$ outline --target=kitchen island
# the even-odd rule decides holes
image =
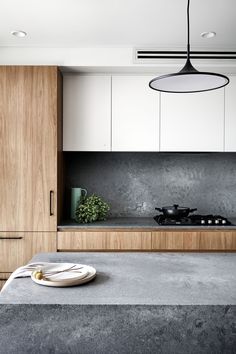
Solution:
[[[93,265],[97,270],[97,276],[92,282],[82,286],[67,288],[48,288],[33,283],[30,278],[14,279],[0,295],[0,353],[77,353],[229,353],[233,353],[236,345],[236,274],[235,270],[236,254],[230,253],[206,253],[202,254],[166,253],[88,253],[57,253],[37,254],[32,261],[69,262]]]

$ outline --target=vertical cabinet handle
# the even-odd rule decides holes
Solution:
[[[50,216],[54,215],[54,191],[52,190],[50,190]]]

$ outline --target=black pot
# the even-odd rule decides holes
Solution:
[[[163,213],[164,216],[168,218],[181,218],[186,217],[191,213],[197,210],[196,208],[192,209],[185,207],[179,207],[179,205],[175,204],[172,206],[167,206],[160,208],[154,208],[157,210]]]

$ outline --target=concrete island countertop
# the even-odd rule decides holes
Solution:
[[[35,284],[30,278],[14,279],[0,295],[0,353],[8,354],[33,353],[37,347],[37,353],[48,353],[71,354],[75,353],[92,354],[131,354],[162,353],[169,354],[234,353],[236,342],[235,330],[236,326],[236,254],[232,253],[111,253],[52,253],[36,255],[32,261],[67,262],[88,264],[97,268],[97,277],[91,282],[78,287],[64,288],[49,288]]]
[[[146,229],[155,230],[162,229],[160,230],[167,229],[165,230],[174,229],[197,229],[204,230],[202,229],[213,230],[236,230],[236,218],[229,218],[232,224],[233,225],[219,226],[221,227],[213,226],[175,226],[177,225],[169,226],[164,226],[160,225],[151,217],[118,217],[116,218],[110,218],[106,220],[92,223],[84,224],[79,224],[72,220],[68,220],[58,225],[58,230],[60,231],[82,229]]]
[[[14,279],[10,284],[0,295],[0,303],[17,304],[42,304],[115,305],[236,305],[236,253],[151,253],[147,252],[137,253],[133,252],[119,253],[114,252],[62,253],[47,253],[39,254],[32,258],[32,262],[42,261],[49,262],[71,262],[91,265],[97,269],[97,277],[91,282],[84,286],[67,288],[50,288],[37,285],[29,278]]]

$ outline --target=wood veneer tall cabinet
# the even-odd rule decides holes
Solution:
[[[60,151],[62,150],[61,135],[61,88],[62,82],[61,75],[57,67],[37,66],[0,66],[0,146],[1,150],[0,159],[0,226],[1,236],[0,241],[9,239],[9,246],[14,238],[16,242],[23,242],[21,238],[17,238],[17,232],[29,232],[37,236],[37,232],[45,232],[45,237],[48,237],[48,242],[44,238],[44,247],[40,247],[40,251],[56,250],[56,236],[58,212],[58,180],[57,175],[60,168]],[[37,237],[32,237],[32,242],[37,243]],[[37,247],[31,246],[32,250],[37,250]],[[26,246],[29,247],[29,240]],[[4,267],[4,272],[8,271]]]
[[[0,231],[57,231],[57,184],[58,144],[59,114],[58,107],[60,75],[56,67],[1,66],[0,71],[0,142],[1,146],[0,169]]]

